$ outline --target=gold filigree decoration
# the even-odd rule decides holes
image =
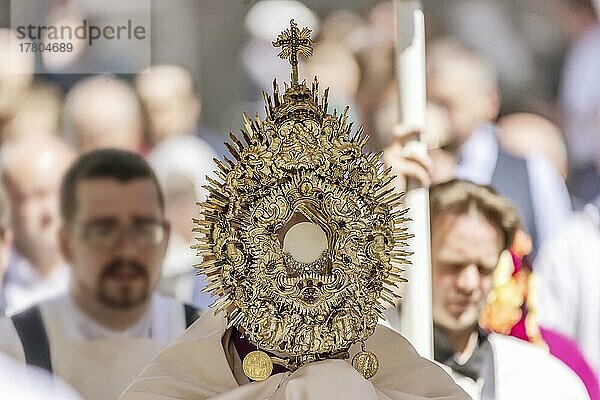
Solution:
[[[226,144],[233,158],[215,159],[217,180],[207,176],[209,196],[201,205],[201,217],[195,220],[198,243],[195,247],[204,260],[196,267],[210,280],[206,290],[219,297],[211,307],[226,314],[229,326],[235,326],[260,349],[286,356],[292,367],[346,352],[352,344],[366,340],[373,332],[386,303],[394,304],[395,297],[393,287],[402,281],[402,266],[409,263],[405,241],[408,237],[406,211],[399,208],[402,194],[394,192],[390,170],[384,168],[380,153],[372,154],[363,150],[368,137],[361,128],[352,133],[352,124],[347,122],[347,107],[341,115],[327,113],[327,89],[321,98],[316,77],[310,89],[303,83],[294,82],[293,71],[291,84],[282,96],[275,80],[273,98],[265,93],[266,118],[243,116],[244,128],[239,136],[230,133],[231,142]],[[327,248],[314,263],[293,262],[283,248],[279,235],[298,217],[317,225],[327,237]],[[292,20],[290,30],[283,32],[274,44],[283,46],[281,56],[290,59],[294,71],[298,54],[311,55],[310,29],[299,30]]]

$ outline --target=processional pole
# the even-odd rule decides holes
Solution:
[[[412,232],[414,236],[409,242],[409,247],[412,252],[412,264],[407,270],[408,281],[402,307],[400,330],[422,356],[429,359],[433,359],[433,336],[431,276],[429,199],[428,189],[411,186],[409,181],[407,188],[406,204],[409,208],[409,216],[412,220]],[[425,124],[426,104],[425,63],[425,22],[420,0],[395,0],[397,41],[396,46],[396,77],[398,86],[400,122],[406,126],[423,128]],[[409,144],[411,148],[424,154],[428,151],[426,144],[420,136],[417,142]]]

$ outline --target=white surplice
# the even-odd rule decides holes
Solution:
[[[493,351],[495,400],[526,400],[533,399],[556,400],[590,400],[587,391],[583,383],[576,374],[559,360],[547,352],[525,341],[509,336],[493,333],[488,336]],[[454,380],[475,400],[480,400],[482,396],[483,381],[477,381],[455,372],[445,365],[445,370],[451,373]]]
[[[185,314],[183,306],[174,300],[157,294],[153,295],[151,305],[145,315],[135,324],[124,331],[111,331],[99,325],[77,308],[68,295],[65,294],[40,304],[40,311],[49,342],[53,372],[73,387],[87,400],[107,400],[116,399],[123,390],[138,374],[149,361],[185,330]],[[23,347],[11,320],[7,318],[0,320],[0,351],[24,362],[25,358]]]
[[[0,354],[0,395],[2,399],[21,400],[82,400],[80,396],[71,388],[61,380],[38,368],[26,366],[3,354]]]
[[[539,278],[539,303],[540,321],[543,326],[556,330],[575,341],[596,373],[598,380],[600,380],[600,213],[594,205],[588,205],[584,211],[577,214],[541,248],[533,268]]]
[[[240,385],[230,366],[223,342],[226,326],[225,320],[207,312],[197,321],[175,342],[155,358],[121,396],[120,400],[166,400],[170,399],[203,400],[254,400],[258,399],[281,400],[327,399],[362,400],[378,399],[393,400],[416,400],[429,399],[460,400],[469,398],[440,367],[420,357],[406,339],[387,327],[378,326],[374,335],[366,341],[366,350],[376,353],[380,362],[379,372],[372,379],[366,380],[345,360],[328,360],[306,365],[292,373],[276,374],[262,382],[254,382]],[[356,345],[351,348],[351,355],[360,350],[360,346]]]

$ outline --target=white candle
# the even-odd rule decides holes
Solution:
[[[431,283],[429,208],[428,190],[424,188],[408,189],[405,204],[410,208],[409,215],[412,220],[410,232],[414,234],[414,238],[409,241],[410,250],[414,253],[411,258],[412,265],[407,268],[406,274],[408,281],[404,298],[402,302],[401,331],[423,357],[433,359],[433,337]],[[397,44],[396,74],[399,90],[400,122],[408,126],[425,127],[426,100],[425,69],[425,23],[420,0],[396,0]],[[409,144],[424,154],[427,150],[426,145],[422,140]]]

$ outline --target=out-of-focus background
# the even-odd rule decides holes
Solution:
[[[344,2],[307,0],[302,2],[284,1],[262,6],[261,2],[245,0],[206,1],[177,0],[170,2],[151,1],[151,64],[175,64],[188,70],[200,103],[199,120],[203,138],[221,154],[225,133],[238,128],[241,111],[262,113],[261,90],[270,89],[273,78],[284,79],[288,77],[287,64],[274,57],[276,53],[270,43],[290,16],[310,26],[321,45],[311,65],[301,70],[307,77],[319,71],[323,83],[332,86],[332,96],[338,105],[349,103],[354,116],[372,132],[377,131],[377,114],[393,96],[393,62],[394,16],[392,2],[349,0]],[[493,64],[496,70],[502,98],[501,115],[517,111],[538,113],[565,127],[563,134],[567,139],[573,194],[584,201],[589,200],[600,191],[600,183],[591,165],[596,159],[597,139],[593,133],[594,116],[593,107],[598,101],[594,87],[595,67],[594,35],[584,38],[586,26],[594,23],[594,17],[585,8],[584,1],[551,0],[543,1],[530,0],[520,1],[468,0],[423,1],[429,43],[441,37],[451,36],[479,52]],[[75,84],[85,79],[85,74],[69,75],[61,72],[61,64],[36,54],[35,64],[37,91],[30,95],[44,103],[35,110],[46,110],[46,119],[62,110],[63,98]],[[92,6],[87,1],[56,1],[54,6],[30,11],[41,22],[76,4],[82,16]],[[115,70],[123,61],[123,55],[107,47],[102,63],[107,71]],[[0,5],[0,27],[9,27],[9,0],[1,0]],[[100,24],[112,17],[109,1],[105,6],[106,14],[91,17]],[[133,73],[118,77],[132,84]],[[589,97],[589,111],[580,109]],[[580,79],[581,85],[571,84],[575,77]],[[65,134],[65,124],[57,128]],[[582,62],[587,48],[590,55]]]
[[[298,20],[309,22],[316,38],[330,36],[331,41],[350,53],[347,63],[359,63],[355,79],[364,85],[369,79],[367,63],[377,65],[385,71],[385,66],[394,60],[387,43],[393,39],[394,23],[391,2],[348,0],[343,2],[308,0],[301,2],[283,2],[277,7],[260,7],[256,1],[242,0],[208,1],[176,0],[171,2],[152,1],[152,62],[156,64],[169,63],[183,66],[190,72],[197,91],[203,99],[201,120],[218,135],[237,126],[239,121],[237,106],[260,98],[260,91],[275,77],[287,77],[287,65],[269,56],[276,52],[265,46],[281,28],[281,21],[292,15]],[[562,70],[569,46],[575,40],[583,22],[568,7],[569,1],[561,0],[535,1],[454,0],[446,1],[423,1],[427,24],[429,42],[440,36],[452,35],[486,55],[498,69],[503,98],[503,112],[530,110],[542,111],[556,117],[557,110],[553,108],[558,99]],[[57,80],[65,92],[81,77],[64,77],[42,76],[45,80]],[[9,27],[8,0],[1,0],[0,5],[0,26]],[[65,7],[65,3],[80,3],[85,13],[85,1],[56,1],[57,7]],[[37,63],[37,74],[49,70],[43,64]],[[50,10],[31,10],[47,16]],[[370,102],[374,105],[379,100],[371,97]],[[378,76],[382,81],[390,76]]]

